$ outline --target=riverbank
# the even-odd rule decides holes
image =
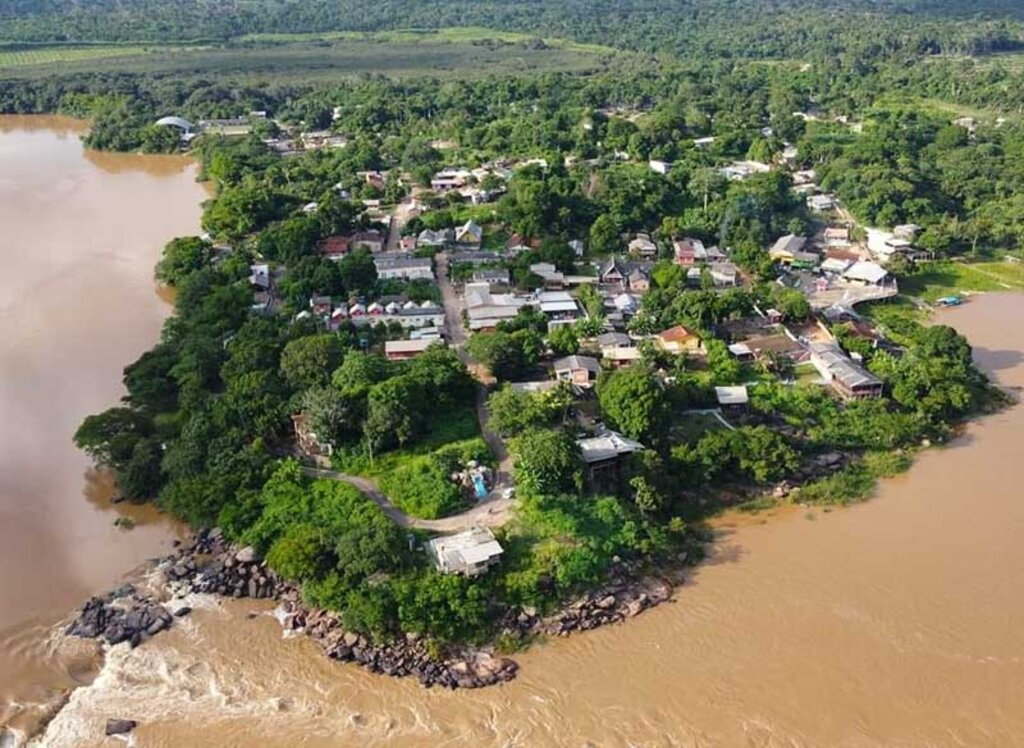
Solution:
[[[512,681],[519,669],[516,662],[500,654],[494,646],[478,647],[443,644],[413,633],[391,641],[374,641],[358,632],[346,630],[339,615],[303,604],[299,589],[274,573],[252,548],[237,548],[226,541],[218,529],[199,532],[189,540],[178,545],[174,553],[152,562],[153,581],[146,593],[130,583],[88,600],[64,631],[68,635],[100,641],[109,646],[139,647],[193,611],[185,602],[193,595],[216,595],[224,598],[274,601],[276,616],[287,634],[303,634],[318,644],[328,659],[359,665],[374,674],[416,679],[424,687],[475,689]],[[671,599],[675,587],[684,583],[681,569],[660,576],[642,575],[640,568],[619,562],[602,586],[574,599],[546,617],[531,608],[505,611],[501,619],[501,641],[527,643],[543,637],[568,635],[626,621]]]

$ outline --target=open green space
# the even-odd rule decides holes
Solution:
[[[79,73],[198,74],[262,81],[300,80],[308,82],[337,77],[380,74],[392,77],[480,77],[492,74],[532,74],[556,71],[589,71],[601,68],[603,55],[575,46],[490,39],[461,39],[439,36],[337,35],[331,38],[266,41],[215,46],[42,46],[26,49],[0,51],[0,72],[9,77],[28,78]]]
[[[1024,289],[1024,264],[1002,260],[976,263],[950,262],[940,262],[928,264],[917,272],[901,280],[901,288],[904,292],[921,297],[927,301],[932,302],[944,296],[974,292],[993,292]]]

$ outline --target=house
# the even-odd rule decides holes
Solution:
[[[472,176],[471,172],[465,169],[455,168],[445,168],[435,174],[431,181],[431,188],[438,192],[446,192],[451,190],[460,189],[466,186]]]
[[[650,276],[642,267],[635,267],[629,271],[625,281],[625,285],[628,290],[638,293],[644,293],[650,289]]]
[[[613,258],[603,263],[599,270],[598,277],[599,283],[603,285],[616,286],[624,288],[626,278],[628,274],[628,269],[625,264],[620,260]]]
[[[680,265],[686,267],[692,266],[699,260],[705,259],[707,255],[703,242],[697,239],[687,237],[673,243],[675,262]]]
[[[843,226],[829,226],[824,231],[824,236],[826,247],[844,247],[849,245],[850,241],[850,228]]]
[[[784,333],[771,334],[755,336],[742,341],[757,359],[780,357],[796,362],[806,360],[807,352],[805,346],[795,339]]]
[[[512,234],[506,242],[506,251],[513,254],[517,254],[531,249],[528,241],[518,234]]]
[[[755,361],[755,356],[748,344],[741,342],[728,345],[728,349],[731,355],[737,359],[740,363],[751,363]]]
[[[482,242],[483,232],[482,228],[473,221],[471,219],[455,230],[454,239],[456,245],[461,248],[474,249],[478,249]]]
[[[474,250],[465,251],[459,250],[452,254],[450,259],[453,264],[459,264],[470,265],[477,267],[487,265],[492,265],[503,259],[503,255],[498,253],[484,250]]]
[[[687,269],[686,274],[686,282],[688,286],[697,288],[701,286],[703,279],[703,268],[698,266],[694,266]]]
[[[737,161],[719,169],[719,173],[727,179],[731,181],[742,181],[756,174],[769,172],[772,169],[770,165],[761,162],[746,160],[748,161]]]
[[[649,160],[648,165],[651,170],[652,171],[658,174],[667,175],[671,168],[671,164],[667,162],[659,160]]]
[[[258,291],[268,291],[271,286],[271,276],[269,264],[254,264],[250,266],[251,273],[249,277],[250,284]]]
[[[349,253],[351,248],[349,238],[341,235],[333,235],[323,239],[317,244],[316,249],[317,253],[333,260],[339,259]]]
[[[543,281],[546,288],[560,289],[564,287],[565,283],[565,278],[564,274],[558,271],[553,263],[542,262],[529,265],[529,269],[531,273],[540,277]]]
[[[433,230],[425,229],[417,236],[417,246],[427,248],[438,248],[442,249],[448,247],[454,240],[454,232],[450,229]]]
[[[611,430],[593,437],[578,439],[577,444],[582,458],[586,466],[588,477],[592,480],[603,473],[612,472],[617,472],[620,459],[625,456],[645,449],[644,444]]]
[[[399,242],[399,250],[405,252],[414,252],[417,248],[417,237],[413,236],[403,236]]]
[[[466,284],[464,294],[469,330],[474,331],[487,331],[495,329],[499,322],[513,319],[517,316],[519,309],[529,303],[528,299],[511,294],[492,294],[489,284],[477,282]]]
[[[593,385],[601,371],[599,360],[587,356],[573,355],[555,361],[553,367],[556,378],[560,381],[565,381],[583,387]]]
[[[313,315],[320,317],[328,316],[331,312],[333,307],[333,299],[329,296],[315,295],[310,298],[310,306]]]
[[[812,195],[807,198],[807,205],[810,210],[817,212],[826,212],[832,210],[836,205],[836,200],[832,195],[822,194]]]
[[[424,546],[426,553],[440,572],[448,574],[461,574],[465,576],[477,576],[487,571],[500,560],[503,550],[490,529],[485,527],[475,527],[453,535],[438,537],[427,541]]]
[[[789,234],[778,239],[769,251],[769,255],[772,260],[786,264],[792,263],[794,259],[794,253],[802,251],[807,242],[806,237]]]
[[[715,386],[716,399],[719,405],[724,408],[735,409],[740,409],[746,406],[749,402],[749,398],[748,391],[746,386]]]
[[[431,258],[421,258],[411,257],[404,253],[382,253],[374,257],[374,262],[377,272],[378,278],[384,280],[396,279],[405,280],[414,280],[418,279],[433,280],[434,276]]]
[[[700,138],[694,139],[693,143],[696,148],[706,149],[713,145],[716,139],[715,137],[702,137]]]
[[[842,275],[852,266],[853,262],[849,260],[833,257],[828,257],[820,264],[820,270],[824,273],[831,275]]]
[[[843,278],[849,282],[865,286],[880,286],[885,285],[889,276],[888,271],[876,263],[867,261],[860,261],[855,263],[843,273]]]
[[[558,326],[571,325],[584,316],[583,312],[577,300],[568,293],[563,291],[550,291],[537,294],[537,303],[541,311],[548,320],[548,330]]]
[[[695,333],[680,325],[670,328],[657,334],[656,341],[661,348],[668,353],[677,354],[699,351],[701,347],[701,338]]]
[[[427,339],[417,339],[413,340],[407,340],[385,341],[385,355],[388,360],[393,361],[407,360],[415,357],[423,353],[432,345],[436,344],[437,340]]]
[[[735,264],[728,262],[716,262],[709,265],[709,272],[715,285],[721,287],[729,287],[736,286],[738,281],[738,270]]]
[[[845,354],[835,343],[814,343],[811,347],[810,360],[826,382],[844,399],[858,399],[877,398],[882,396],[884,387],[883,382]]]
[[[811,252],[797,251],[792,253],[792,260],[788,263],[792,268],[799,269],[813,270],[820,264],[821,258],[817,253]]]
[[[893,229],[893,235],[897,238],[910,242],[914,242],[921,231],[921,227],[915,224],[905,224],[896,226]]]
[[[634,347],[634,340],[627,334],[623,332],[607,332],[600,335],[596,338],[597,345],[601,348],[616,347]]]
[[[631,255],[644,259],[656,259],[658,252],[657,245],[653,242],[648,234],[639,233],[629,244],[628,248]]]
[[[628,293],[621,293],[605,303],[606,308],[611,308],[613,314],[617,314],[624,319],[631,317],[637,313],[641,307],[641,302],[639,297]]]
[[[381,233],[375,230],[363,231],[352,234],[349,240],[350,247],[353,251],[362,249],[373,253],[377,253],[383,251],[385,243],[385,238]]]
[[[631,345],[626,346],[612,345],[613,346],[602,347],[601,352],[602,360],[614,367],[628,366],[638,361],[642,360],[642,353],[640,349]]]
[[[484,269],[474,270],[472,277],[472,283],[486,283],[489,287],[498,286],[508,286],[510,283],[510,272],[506,269],[496,268]]]

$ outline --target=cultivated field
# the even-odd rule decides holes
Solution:
[[[0,71],[5,72],[11,68],[51,65],[56,63],[76,62],[142,55],[148,51],[146,47],[138,46],[106,45],[87,45],[85,46],[38,46],[14,48],[0,47]]]

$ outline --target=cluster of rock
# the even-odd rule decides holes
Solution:
[[[567,636],[575,632],[592,630],[602,626],[620,623],[670,599],[675,586],[682,583],[681,575],[671,580],[652,576],[640,576],[639,571],[617,562],[612,570],[610,581],[601,587],[579,597],[550,616],[542,617],[531,607],[508,612],[502,623],[502,636],[526,640],[539,635],[556,636]]]
[[[416,677],[425,687],[478,688],[506,682],[515,677],[519,666],[512,660],[484,650],[460,648],[441,653],[415,633],[381,644],[353,631],[346,631],[339,617],[332,612],[308,608],[301,602],[298,589],[275,575],[251,548],[234,548],[217,530],[201,532],[159,563],[173,594],[208,593],[237,598],[278,600],[284,613],[283,624],[287,631],[301,632],[315,640],[332,660],[355,663],[375,673],[398,677]],[[615,560],[607,584],[569,604],[553,615],[543,618],[530,608],[508,611],[502,623],[502,635],[525,642],[536,635],[565,635],[623,621],[669,599],[676,581],[641,576],[641,570]],[[172,615],[166,607],[138,593],[130,584],[99,598],[91,599],[66,631],[77,636],[105,639],[110,645],[128,641],[134,647],[147,638],[171,626],[174,618],[191,612],[182,605]]]
[[[93,597],[86,603],[66,630],[68,634],[91,639],[102,639],[112,646],[127,641],[133,649],[146,639],[170,627],[174,616],[160,603],[140,594],[133,585],[125,585],[100,597]]]
[[[437,686],[449,688],[479,688],[509,681],[515,677],[519,666],[511,659],[493,656],[487,652],[462,650],[448,658],[442,659],[431,653],[422,638],[414,634],[383,644],[378,644],[355,632],[345,631],[338,615],[325,611],[308,609],[299,602],[297,592],[293,591],[286,594],[282,604],[286,613],[284,624],[286,630],[301,631],[316,641],[331,659],[359,664],[374,673],[397,677],[416,677],[424,687]]]

